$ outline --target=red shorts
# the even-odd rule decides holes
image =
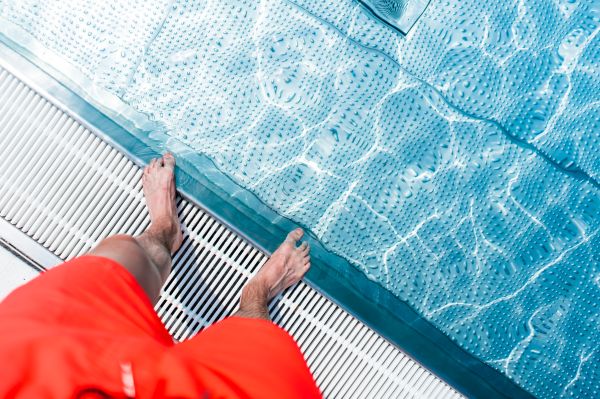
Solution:
[[[38,398],[125,397],[148,398],[306,398],[321,397],[296,342],[283,330],[267,320],[232,317],[215,324],[187,341],[175,344],[154,310],[146,294],[131,274],[119,264],[106,258],[84,255],[48,271],[11,293],[0,305],[0,397]]]

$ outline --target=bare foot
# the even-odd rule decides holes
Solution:
[[[309,243],[303,242],[298,248],[296,245],[303,235],[303,230],[299,228],[289,233],[285,240],[273,254],[253,279],[256,282],[262,284],[268,291],[268,300],[272,299],[285,289],[297,283],[306,273],[310,269]]]
[[[154,159],[145,167],[142,178],[144,194],[151,220],[151,224],[150,229],[164,237],[166,242],[172,254],[181,246],[182,240],[182,235],[176,207],[174,173],[175,159],[172,154],[166,153],[163,157]]]

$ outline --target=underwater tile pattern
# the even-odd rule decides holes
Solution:
[[[113,93],[134,109],[165,126],[172,140],[164,145],[176,151],[183,147],[208,155],[221,170],[281,214],[309,228],[328,249],[344,257],[373,280],[411,306],[469,352],[499,370],[538,397],[597,397],[600,393],[600,315],[600,65],[600,4],[592,0],[433,1],[406,37],[374,17],[356,0],[174,1],[80,2],[0,0],[0,17],[24,29],[42,46],[69,62],[100,89]]]

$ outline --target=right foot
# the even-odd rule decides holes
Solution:
[[[170,250],[172,254],[181,246],[182,240],[182,235],[176,207],[174,171],[175,163],[175,158],[170,153],[166,153],[163,157],[154,159],[144,169],[142,178],[144,195],[150,216],[151,222],[151,229],[158,234],[165,238],[165,243]]]
[[[270,300],[287,288],[300,281],[300,280],[310,268],[310,258],[309,254],[310,248],[307,242],[303,242],[300,246],[296,246],[297,242],[303,237],[303,230],[299,228],[289,233],[285,240],[273,254],[253,279],[249,283],[259,284],[266,288],[268,295],[268,300]]]

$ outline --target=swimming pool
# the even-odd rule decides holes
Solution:
[[[488,365],[536,396],[597,396],[600,282],[598,227],[600,222],[599,159],[599,6],[592,1],[518,2],[433,1],[406,37],[355,1],[144,1],[87,5],[47,1],[13,2],[0,0],[3,37],[49,69],[62,73],[65,84],[130,131],[133,137],[114,135],[132,155],[144,159],[168,147],[183,161],[180,187],[267,249],[272,249],[285,230],[298,223],[312,233],[318,262],[308,279],[363,318],[380,308],[420,331],[419,322],[434,326],[471,357]],[[392,320],[367,320],[401,346],[409,345]]]

